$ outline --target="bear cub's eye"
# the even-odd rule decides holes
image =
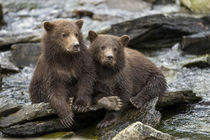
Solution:
[[[69,33],[63,33],[62,35],[64,38],[69,36]]]
[[[75,33],[75,37],[78,37],[78,33]]]
[[[117,50],[117,48],[112,49],[116,52]]]
[[[105,46],[103,46],[102,45],[101,50],[105,50]]]

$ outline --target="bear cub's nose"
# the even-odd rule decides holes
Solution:
[[[80,47],[79,44],[74,44],[73,48],[74,47],[76,49],[78,49]]]
[[[108,55],[107,58],[110,62],[111,61],[113,60],[113,56],[112,55]]]

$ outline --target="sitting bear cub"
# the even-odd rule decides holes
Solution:
[[[131,102],[136,108],[140,109],[145,103],[154,98],[163,94],[166,89],[166,81],[163,74],[161,72],[151,61],[147,59],[144,55],[137,51],[132,49],[126,48],[129,40],[129,37],[125,35],[121,37],[114,36],[110,35],[98,35],[93,31],[89,31],[89,39],[91,43],[89,50],[93,57],[96,69],[96,84],[94,88],[94,102],[98,102],[102,97],[113,96],[118,96],[122,101],[122,108],[117,111],[113,111],[108,110],[106,114],[104,119],[96,126],[100,128],[109,126],[118,120],[125,112],[129,102]]]
[[[51,106],[57,113],[60,119],[62,124],[66,127],[72,127],[73,119],[72,102],[75,109],[79,111],[85,111],[91,105],[92,99],[91,95],[93,92],[93,87],[95,80],[95,68],[92,61],[92,58],[83,42],[82,35],[80,31],[83,24],[83,20],[79,20],[75,22],[67,20],[57,20],[52,22],[44,22],[45,33],[42,38],[41,43],[41,49],[42,47],[41,55],[38,60],[32,80],[29,88],[30,96],[32,103],[49,102]]]

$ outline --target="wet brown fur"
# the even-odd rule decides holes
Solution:
[[[91,103],[91,95],[93,92],[93,86],[95,78],[95,69],[93,65],[92,58],[83,42],[82,35],[80,29],[82,25],[81,21],[77,22],[66,20],[57,20],[44,25],[46,31],[42,38],[41,45],[42,50],[41,55],[38,60],[32,80],[29,88],[30,96],[32,103],[49,102],[52,107],[57,113],[60,118],[62,123],[67,127],[72,126],[73,116],[72,108],[69,104],[69,98],[72,97],[74,98],[73,105],[81,109],[86,109]],[[71,42],[69,43],[67,39],[70,35],[75,35],[78,40],[80,48],[80,52],[75,53],[67,51],[66,48],[71,48]]]
[[[98,124],[98,127],[105,127],[110,125],[118,120],[127,108],[129,101],[131,101],[133,105],[139,109],[147,102],[153,98],[162,95],[166,89],[166,82],[164,77],[160,70],[148,59],[144,55],[138,51],[132,49],[126,48],[128,41],[128,37],[126,41],[126,36],[122,37],[118,37],[110,35],[98,35],[92,31],[90,31],[89,36],[91,43],[90,52],[94,57],[97,75],[97,83],[94,89],[95,103],[99,99],[104,96],[118,96],[122,99],[123,105],[122,109],[119,111],[107,111],[106,115],[103,121]],[[102,46],[104,46],[107,48],[112,49],[117,47],[117,51],[113,53],[114,57],[112,65],[107,65],[104,61],[104,53],[101,49]]]

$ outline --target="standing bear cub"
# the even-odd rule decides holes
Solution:
[[[98,35],[93,31],[89,31],[89,39],[91,43],[89,51],[94,58],[97,76],[96,80],[96,84],[94,90],[94,94],[95,99],[93,100],[96,104],[102,97],[111,96],[118,96],[122,101],[122,108],[118,111],[107,111],[105,118],[96,126],[100,128],[109,126],[118,120],[125,112],[129,102],[131,102],[135,107],[139,109],[147,102],[154,98],[163,94],[167,87],[166,82],[164,76],[158,68],[148,59],[144,55],[137,51],[126,47],[130,38],[126,35],[120,37],[109,35]]]
[[[93,92],[93,87],[95,80],[95,69],[93,65],[92,58],[83,42],[82,35],[80,31],[83,24],[83,20],[79,20],[75,22],[67,20],[58,20],[51,22],[44,22],[45,33],[42,38],[41,43],[41,49],[42,47],[41,55],[38,60],[36,68],[29,88],[30,96],[32,103],[49,102],[51,106],[57,113],[60,119],[62,124],[66,127],[71,127],[73,121],[73,117],[72,104],[77,111],[83,111],[87,110],[91,103],[91,95]]]

